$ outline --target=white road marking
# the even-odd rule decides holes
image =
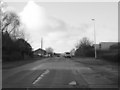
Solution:
[[[45,76],[43,75],[42,73],[41,77]]]
[[[49,73],[49,70],[46,70],[43,74],[43,75]]]
[[[44,77],[44,75],[49,73],[51,71],[47,70],[39,76],[32,84],[35,84]]]

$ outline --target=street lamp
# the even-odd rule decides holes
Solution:
[[[92,19],[94,26],[94,42],[95,54],[95,60],[97,58],[96,45],[96,37],[95,24],[95,19]]]

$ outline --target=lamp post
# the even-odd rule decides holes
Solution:
[[[92,19],[94,26],[94,43],[95,55],[95,60],[97,58],[96,45],[96,37],[95,24],[95,19]]]

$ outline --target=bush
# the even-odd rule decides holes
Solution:
[[[2,56],[3,61],[14,61],[22,59],[21,53],[19,52],[13,52],[8,54],[6,53],[5,55],[5,52]]]
[[[29,43],[27,43],[24,39],[20,39],[12,40],[8,33],[6,31],[4,34],[3,32],[2,39],[2,60],[5,61],[13,61],[17,60],[24,59],[24,56],[25,54],[31,57],[32,57],[33,53],[32,52],[32,48]]]
[[[94,57],[94,47],[91,43],[87,38],[82,38],[84,39],[80,40],[79,44],[77,46],[77,50],[75,52],[75,56],[80,57]]]

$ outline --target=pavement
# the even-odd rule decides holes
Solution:
[[[72,58],[56,57],[52,57],[54,58],[49,58],[38,61],[15,68],[11,69],[6,69],[2,71],[2,88],[42,88],[118,88],[118,73],[117,66],[115,66],[105,63],[101,61],[100,60],[96,61],[92,59],[76,58]],[[91,60],[93,61],[90,61]],[[91,63],[88,63],[89,62]]]

